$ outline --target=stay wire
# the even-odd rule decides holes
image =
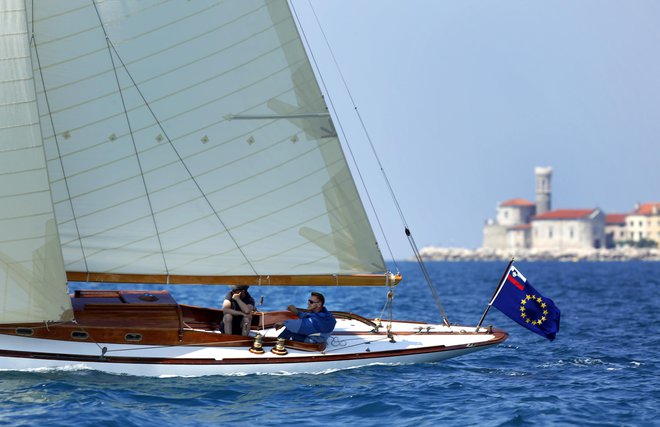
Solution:
[[[413,237],[395,193],[373,143],[371,136],[357,107],[354,99],[331,47],[314,9],[312,3],[307,0],[335,65],[341,78],[342,82],[368,141],[373,155],[376,160],[389,192],[404,227],[404,231],[417,261],[431,292],[446,325],[449,325],[449,321],[445,312],[434,284],[430,276]],[[347,139],[344,134],[344,138],[355,163],[361,180],[366,192],[366,186],[358,167]],[[370,197],[367,190],[367,194],[377,219],[381,232],[385,235]],[[386,237],[384,237],[391,255],[392,253]],[[330,102],[336,115],[337,115],[331,100]],[[321,77],[324,87],[326,87],[322,77]],[[318,67],[314,58],[314,64]]]

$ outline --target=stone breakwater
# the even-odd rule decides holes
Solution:
[[[549,250],[527,249],[473,249],[457,248],[423,247],[420,252],[423,259],[437,261],[507,261],[514,257],[518,261],[624,261],[660,261],[660,248],[624,248],[602,249],[557,249]]]

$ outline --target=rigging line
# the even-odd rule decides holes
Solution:
[[[187,165],[178,151],[158,118],[127,67],[113,43],[107,38],[110,47],[111,47],[132,83],[137,92],[147,108],[172,149],[178,158],[180,163],[183,167],[213,213],[227,233],[230,238],[238,250],[244,258],[256,276],[260,276],[259,275],[252,263],[233,235],[209,200]],[[96,0],[92,0],[104,32],[105,28],[96,5]]]
[[[140,171],[140,175],[151,214],[151,217],[159,246],[164,268],[169,278],[169,270],[160,234],[155,215],[151,198],[148,189],[145,176],[132,127],[129,114],[126,105],[117,70],[110,45],[111,45],[108,34],[102,21],[95,0],[94,3],[95,10],[105,37],[109,55],[122,105],[133,147],[138,167]]]
[[[396,209],[404,226],[404,230],[415,256],[427,282],[445,322],[449,323],[436,290],[413,238],[399,202],[380,159],[377,153],[371,137],[349,89],[347,83],[324,31],[313,7],[308,0],[310,7],[322,34],[334,63],[338,71],[344,86],[368,141],[373,154],[377,162]]]
[[[215,348],[228,347],[237,347],[231,344],[245,344],[251,341],[245,338],[231,341],[219,341],[197,343],[166,345],[144,345],[140,347],[130,348],[125,347],[113,349],[108,349],[106,353],[114,353],[136,351],[181,347],[211,347]],[[123,345],[119,343],[115,343],[118,345]],[[252,337],[245,337],[251,339]]]
[[[344,350],[349,348],[368,345],[374,343],[381,341],[387,340],[391,339],[389,337],[385,336],[386,337],[370,340],[366,340],[359,338],[352,341],[358,340],[362,341],[354,344],[353,344],[342,346],[342,348],[336,348],[328,350],[324,350],[323,353],[325,354],[335,352],[339,350]],[[345,341],[349,341],[349,339],[345,339],[347,340],[342,340]]]
[[[44,94],[44,98],[49,119],[53,134],[61,171],[66,190],[67,196],[71,211],[81,253],[86,272],[89,270],[85,250],[82,243],[82,238],[72,199],[68,180],[66,175],[60,148],[59,141],[55,127],[54,121],[51,110],[49,98],[47,93],[43,71],[41,67],[40,59],[36,39],[34,33],[34,20],[32,23],[32,31],[30,41],[34,48],[34,52]],[[44,153],[45,156],[45,147],[42,142]],[[51,192],[51,202],[52,200],[52,190]],[[53,207],[53,212],[55,215],[55,210]],[[35,84],[35,93],[36,91],[36,81]],[[33,10],[34,8],[34,4],[32,4]],[[38,101],[37,104],[37,111],[38,109]]]
[[[107,351],[107,347],[102,347],[92,336],[89,332],[74,319],[72,322],[76,325],[84,332],[86,333],[88,337],[99,349],[102,353],[101,358]]]
[[[368,202],[376,220],[379,229],[384,240],[389,253],[398,274],[399,272],[399,268],[394,256],[388,239],[383,227],[369,191],[352,149],[331,98],[328,95],[327,99],[337,119],[338,128],[339,128],[354,164],[355,168],[366,194]],[[313,52],[309,47],[310,45],[303,27],[300,23],[299,17],[294,5],[289,3],[297,22],[300,33],[303,37],[308,48],[309,55],[314,63],[322,85],[326,92],[329,93]],[[320,29],[320,24],[317,18],[317,22]]]
[[[417,246],[412,235],[406,227],[406,233],[408,237],[410,243],[414,250],[415,255],[421,270],[428,284],[434,299],[442,316],[444,324],[450,327],[450,323],[447,316],[445,311],[440,301],[440,298],[435,287],[431,279],[430,275],[422,258],[417,248]]]

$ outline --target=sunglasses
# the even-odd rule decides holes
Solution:
[[[309,304],[317,304],[321,302],[318,301],[314,301],[310,299],[308,301]]]

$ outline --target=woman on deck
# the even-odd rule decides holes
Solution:
[[[223,321],[220,329],[226,334],[230,334],[247,336],[250,330],[252,319],[252,313],[255,307],[255,302],[248,290],[249,286],[232,286],[230,291],[227,293],[223,302]]]

